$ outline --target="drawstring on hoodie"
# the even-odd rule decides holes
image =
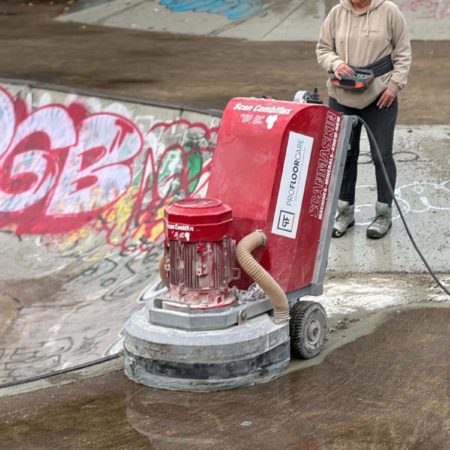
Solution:
[[[348,9],[346,9],[347,13],[348,23],[346,36],[345,55],[345,63],[348,64],[349,46],[349,39],[351,24],[352,16],[353,12]],[[366,36],[369,37],[369,32],[370,26],[369,17],[372,10],[370,7],[366,13]]]
[[[349,38],[351,23],[351,18],[352,12],[347,10],[347,14],[348,22],[346,38],[345,55],[345,63],[348,64],[348,58],[349,50],[348,52],[349,42]]]

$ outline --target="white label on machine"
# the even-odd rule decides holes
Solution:
[[[307,177],[310,160],[314,139],[308,136],[290,131],[279,191],[272,228],[272,233],[278,235],[294,239],[296,238]]]

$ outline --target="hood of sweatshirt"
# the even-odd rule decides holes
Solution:
[[[362,14],[369,13],[376,9],[382,4],[386,1],[384,0],[372,0],[370,5],[367,11]],[[351,12],[355,12],[353,5],[351,0],[340,0],[340,3],[342,7]]]

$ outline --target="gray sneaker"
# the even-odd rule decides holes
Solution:
[[[355,223],[354,214],[354,205],[350,205],[349,202],[338,200],[338,211],[335,220],[333,228],[332,236],[337,238],[345,235],[348,228],[352,227]]]
[[[392,207],[388,204],[377,202],[375,207],[376,213],[375,219],[372,222],[367,229],[367,237],[373,239],[379,239],[385,236],[388,232],[392,225],[391,219],[392,217]]]

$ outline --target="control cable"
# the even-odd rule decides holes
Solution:
[[[110,355],[85,363],[58,370],[53,372],[34,376],[2,384],[0,384],[0,389],[8,388],[32,382],[34,382],[75,371],[92,367],[109,361],[114,360],[123,356],[123,351]]]
[[[381,152],[374,135],[367,122],[358,116],[352,116],[355,122],[358,121],[364,125],[369,138],[369,140],[376,152],[379,159],[383,175],[387,183],[388,188],[399,213],[402,222],[409,238],[414,248],[424,264],[431,276],[439,287],[450,297],[450,292],[439,279],[418,247],[406,221],[397,199],[382,158]]]

